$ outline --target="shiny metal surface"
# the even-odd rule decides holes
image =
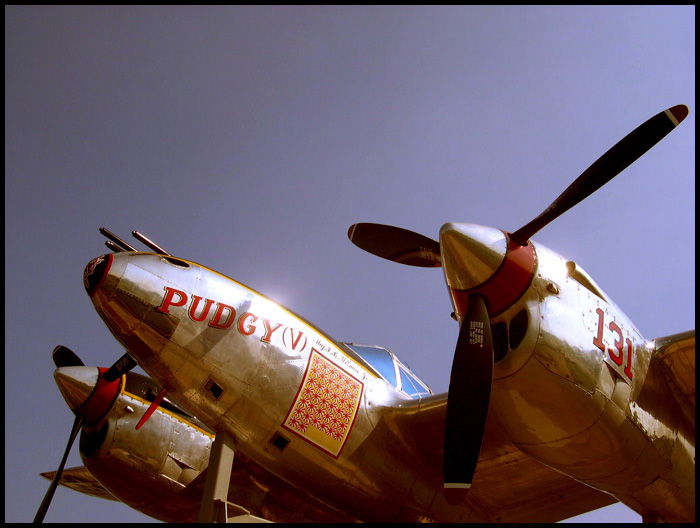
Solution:
[[[339,345],[282,308],[245,287],[191,262],[184,266],[154,255],[124,253],[111,256],[113,261],[102,285],[93,295],[93,301],[113,333],[159,382],[169,382],[172,397],[213,428],[224,427],[237,439],[237,450],[288,482],[294,482],[315,497],[344,509],[361,504],[369,518],[382,520],[398,518],[415,480],[413,463],[396,453],[385,451],[383,442],[365,442],[380,417],[371,417],[394,400],[408,399],[372,372],[350,358]],[[327,418],[330,407],[309,416],[302,400],[295,399],[302,384],[307,388],[326,380],[315,371],[331,372],[349,391],[345,397],[329,388],[334,398],[342,404]],[[415,511],[428,511],[432,495],[422,504],[407,504]],[[281,436],[288,444],[281,450],[270,442]],[[320,426],[318,421],[323,415],[332,425]],[[412,477],[407,479],[397,478],[397,470]],[[308,423],[295,420],[298,416],[308,417]]]
[[[580,282],[568,276],[565,259],[538,243],[538,271],[530,290],[519,303],[530,304],[531,318],[539,321],[536,342],[526,339],[512,357],[496,365],[493,393],[493,409],[502,428],[522,451],[580,481],[613,494],[638,512],[662,511],[667,519],[689,519],[694,517],[694,461],[694,434],[678,435],[678,421],[671,416],[678,412],[660,403],[668,398],[658,397],[653,409],[643,413],[638,411],[640,404],[649,409],[649,402],[638,399],[649,364],[652,349],[629,319],[613,304],[605,301]],[[596,346],[601,317],[606,321],[602,333],[605,351]],[[660,482],[670,482],[662,493],[651,493],[649,488],[660,487]],[[684,464],[671,464],[673,458],[685,460]],[[615,345],[620,342],[624,345],[621,352]]]
[[[447,285],[453,289],[464,290],[475,288],[488,280],[498,268],[505,257],[507,247],[506,238],[503,232],[498,229],[474,224],[454,223],[447,223],[440,228],[440,246]]]
[[[213,429],[225,430],[235,438],[235,453],[263,472],[304,491],[309,500],[327,504],[343,514],[365,521],[483,521],[497,518],[488,509],[486,499],[474,492],[459,507],[447,504],[442,490],[441,465],[425,453],[439,450],[441,437],[420,440],[429,429],[413,428],[402,418],[389,418],[401,409],[410,416],[423,405],[410,399],[318,329],[249,288],[200,265],[169,256],[126,252],[104,257],[108,260],[86,282],[96,309],[115,336],[157,382],[170,388],[169,397]],[[667,416],[668,426],[658,427],[656,411],[640,396],[652,349],[624,314],[578,278],[586,272],[569,275],[566,260],[541,245],[529,245],[508,265],[523,266],[518,276],[532,277],[522,294],[502,301],[500,290],[490,290],[486,301],[503,304],[491,322],[505,337],[502,353],[495,365],[490,427],[502,430],[514,449],[595,488],[609,492],[641,513],[664,510],[666,519],[694,518],[694,470],[675,468],[669,460],[694,460],[694,435],[680,430],[676,418]],[[472,273],[468,257],[451,259],[449,242],[442,250],[448,284],[457,284],[452,277],[465,275],[467,282],[497,275],[503,268],[492,250]],[[488,230],[484,242],[466,246],[487,248],[495,239]],[[463,308],[453,290],[453,303],[459,317]],[[427,407],[415,416],[431,415]],[[692,472],[692,488],[686,482]]]
[[[64,399],[71,410],[75,410],[83,405],[89,397],[98,381],[99,371],[96,367],[60,367],[55,370],[54,375],[54,379]]]
[[[499,230],[466,224],[446,224],[440,232],[444,272],[458,319],[463,316],[468,292],[482,292],[492,308],[492,329],[507,328],[511,335],[515,319],[527,313],[527,329],[515,348],[511,346],[495,365],[491,410],[502,428],[519,449],[544,463],[596,488],[609,492],[643,515],[653,511],[669,520],[694,519],[694,433],[685,431],[677,417],[677,407],[657,403],[673,403],[645,382],[653,349],[623,312],[615,306],[581,267],[541,245],[536,245],[536,272],[523,295],[511,304],[515,281],[505,276],[510,254],[497,243]],[[508,284],[502,288],[486,287],[500,281]],[[502,313],[493,306],[510,306]],[[672,464],[672,459],[683,460],[683,464]],[[657,398],[645,398],[643,394],[655,394]],[[501,233],[504,246],[508,237]]]
[[[80,454],[87,469],[74,468],[66,472],[69,482],[64,484],[79,491],[104,498],[111,497],[157,519],[169,522],[195,521],[200,504],[213,436],[200,422],[167,402],[161,405],[142,429],[136,432],[135,425],[152,400],[157,387],[153,380],[130,372],[124,381],[123,389],[107,415],[98,423],[81,431]],[[304,493],[284,483],[248,460],[239,457],[230,478],[229,500],[255,515],[261,515],[280,522],[311,522],[348,521],[348,517],[310,498]],[[63,393],[73,400],[86,401],[95,387],[97,367],[69,367],[57,369],[56,379]]]
[[[417,451],[391,448],[408,440],[404,432],[385,428],[386,415],[398,407],[410,404],[411,399],[348,355],[340,345],[290,312],[248,288],[197,264],[150,254],[121,253],[109,256],[111,260],[92,292],[93,303],[113,333],[160,385],[166,381],[171,388],[170,397],[213,428],[224,428],[235,437],[237,453],[309,495],[308,503],[318,500],[359,519],[375,521],[404,520],[495,520],[474,498],[459,507],[447,505],[443,495],[439,468]],[[318,396],[316,389],[323,386],[331,400]],[[328,383],[330,378],[342,383],[343,389]]]
[[[531,243],[520,245],[509,239],[504,232],[497,229],[471,224],[456,224],[452,223],[443,225],[441,232],[441,248],[443,256],[443,271],[457,317],[467,312],[468,298],[477,293],[485,299],[491,317],[495,317],[515,304],[525,293],[531,284],[537,264],[537,255]]]

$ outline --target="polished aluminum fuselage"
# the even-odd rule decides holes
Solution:
[[[252,290],[201,265],[167,256],[142,253],[108,254],[109,266],[90,297],[110,330],[158,384],[167,386],[173,399],[214,430],[225,430],[234,437],[238,453],[323,503],[362,521],[481,521],[485,518],[468,502],[451,507],[443,495],[441,473],[389,419],[393,412],[414,402],[335,341],[288,310]],[[491,412],[515,445],[541,462],[619,498],[639,510],[658,500],[654,486],[668,495],[669,519],[682,515],[691,491],[694,517],[694,432],[684,431],[676,416],[639,399],[652,349],[618,307],[568,275],[566,260],[538,244],[536,276],[518,301],[493,319],[518,337],[495,365]]]
[[[336,342],[289,311],[244,286],[197,264],[159,255],[122,253],[108,256],[112,261],[100,287],[93,294],[93,303],[115,336],[157,382],[169,386],[171,397],[214,430],[227,430],[236,440],[236,451],[317,499],[362,520],[378,521],[435,519],[440,520],[484,520],[469,508],[445,508],[439,474],[422,458],[395,448],[401,443],[383,423],[383,414],[410,399],[351,356]],[[338,421],[333,428],[295,426],[292,418],[303,409],[303,390],[325,381],[308,369],[312,360],[350,386],[350,396],[344,398],[331,387],[328,396],[338,404],[329,417],[327,410],[310,411],[310,420]]]
[[[524,309],[528,311],[528,328],[520,345],[495,364],[491,406],[502,428],[521,450],[549,466],[593,487],[608,492],[638,512],[653,512],[668,519],[680,520],[694,518],[695,461],[694,432],[682,418],[669,391],[649,397],[649,383],[645,380],[654,347],[580,268],[574,272],[575,265],[554,252],[537,244],[537,273],[525,295],[512,307],[492,321],[511,323],[516,315]]]

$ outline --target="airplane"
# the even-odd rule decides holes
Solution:
[[[353,244],[384,259],[419,267],[442,267],[458,331],[448,393],[435,395],[397,355],[385,348],[337,341],[298,315],[244,285],[192,261],[173,256],[137,231],[132,234],[153,251],[140,251],[103,228],[111,252],[92,259],[84,270],[84,286],[98,314],[127,352],[109,368],[85,367],[79,357],[62,346],[54,351],[55,379],[76,417],[64,456],[35,520],[43,519],[77,433],[81,431],[80,453],[86,467],[68,471],[76,487],[113,497],[160,520],[237,521],[494,522],[552,522],[620,501],[641,515],[644,522],[695,522],[695,456],[694,331],[647,340],[580,265],[531,240],[538,231],[602,187],[660,141],[688,115],[688,107],[679,104],[656,114],[623,138],[577,178],[540,216],[513,232],[473,224],[445,223],[437,241],[398,227],[367,223],[351,225],[348,235]],[[151,378],[137,377],[131,370],[138,364]]]

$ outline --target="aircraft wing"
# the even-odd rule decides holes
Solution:
[[[473,482],[469,493],[470,497],[492,522],[555,522],[615,503],[616,498],[585,485],[549,468],[521,451],[511,443],[495,422],[489,417]],[[447,394],[442,394],[421,400],[414,406],[405,407],[392,416],[393,425],[404,438],[409,438],[425,456],[438,475],[442,475],[444,426]]]
[[[65,469],[59,482],[61,485],[84,494],[100,498],[119,502],[119,500],[103,487],[101,483],[93,476],[87,468],[82,466]],[[41,473],[41,476],[52,481],[57,471]]]
[[[667,381],[687,423],[695,430],[695,330],[662,338],[656,339],[656,350],[652,357],[649,369],[649,374],[660,376]]]

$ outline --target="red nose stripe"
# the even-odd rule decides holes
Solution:
[[[459,314],[463,315],[467,310],[469,296],[476,293],[481,294],[486,300],[488,307],[489,315],[492,317],[502,312],[515,303],[526,291],[534,277],[536,265],[536,256],[533,245],[528,242],[527,246],[522,246],[512,241],[506,233],[508,244],[506,255],[500,267],[488,280],[475,288],[464,290],[450,289]]]

